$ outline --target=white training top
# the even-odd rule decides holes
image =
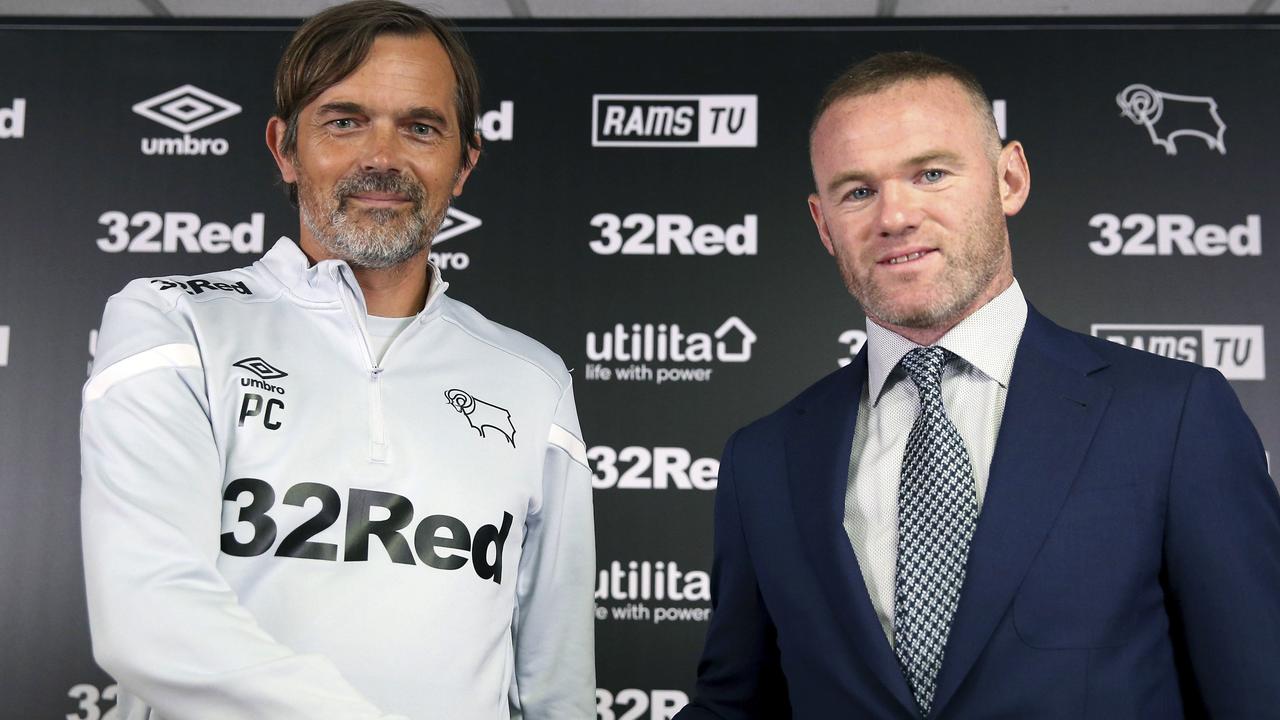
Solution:
[[[311,265],[292,241],[282,238],[262,260],[246,268],[199,276],[136,280],[108,301],[82,412],[82,521],[89,611],[95,659],[120,682],[119,713],[123,719],[312,720],[411,718],[415,720],[565,720],[594,717],[593,575],[595,566],[590,480],[568,373],[558,355],[450,298],[435,267],[425,308],[375,362],[365,327],[366,306],[349,265],[333,259]]]

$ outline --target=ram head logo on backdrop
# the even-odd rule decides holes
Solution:
[[[1176,139],[1183,136],[1197,137],[1203,139],[1210,149],[1226,155],[1224,136],[1226,126],[1218,112],[1217,103],[1212,97],[1174,94],[1156,90],[1144,84],[1132,84],[1118,94],[1115,99],[1124,116],[1136,124],[1145,126],[1154,144],[1165,148],[1167,155],[1177,155]]]

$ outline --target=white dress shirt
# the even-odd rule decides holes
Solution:
[[[867,325],[868,377],[861,394],[848,471],[843,524],[855,552],[870,599],[887,638],[893,644],[893,620],[898,538],[898,498],[901,467],[908,436],[919,410],[918,389],[898,364],[905,354],[919,345],[868,320]],[[1027,305],[1016,279],[1005,291],[951,329],[936,344],[959,356],[945,365],[942,382],[943,407],[966,445],[973,469],[978,507],[981,512],[990,466],[1000,426],[1016,351],[1027,319]]]

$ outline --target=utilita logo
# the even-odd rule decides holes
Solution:
[[[599,213],[591,218],[590,224],[599,230],[599,237],[589,242],[590,250],[599,255],[697,255],[710,256],[725,253],[738,256],[758,254],[757,215],[744,215],[742,223],[723,227],[713,224],[696,224],[690,216],[681,214],[659,214],[655,216],[639,213],[628,214],[624,217],[611,213]]]
[[[656,624],[675,621],[707,621],[710,617],[710,582],[709,573],[701,570],[682,570],[675,561],[615,561],[599,570],[594,597],[596,601],[595,615],[598,620],[641,621]],[[653,605],[653,601],[666,602],[703,603],[703,607]]]
[[[675,561],[635,561],[623,562],[614,560],[607,567],[599,570],[595,595],[596,600],[643,600],[710,601],[710,580],[707,572],[696,570],[682,571]]]
[[[1091,329],[1092,335],[1130,347],[1168,357],[1195,363],[1219,370],[1228,380],[1265,380],[1264,327],[1256,325],[1150,325],[1128,324],[1094,324]]]
[[[135,104],[132,109],[135,113],[184,134],[180,137],[146,138],[141,139],[141,150],[144,155],[225,155],[229,150],[229,142],[224,138],[194,138],[189,134],[240,113],[242,108],[235,103],[193,85],[187,84]]]
[[[592,145],[599,147],[757,147],[757,95],[614,95],[598,94],[593,96],[593,128]]]
[[[600,333],[588,332],[586,338],[586,354],[589,361],[631,363],[619,366],[606,366],[598,362],[588,362],[584,368],[585,380],[653,382],[657,384],[672,382],[705,382],[710,380],[714,369],[710,367],[663,366],[650,363],[744,363],[749,361],[757,336],[742,319],[734,316],[727,319],[713,332],[686,332],[677,324],[634,323],[629,326],[618,322],[612,330]]]
[[[1185,95],[1163,92],[1142,84],[1132,84],[1117,94],[1116,99],[1122,115],[1135,124],[1145,127],[1153,144],[1164,148],[1167,155],[1173,156],[1178,153],[1177,139],[1181,137],[1197,138],[1205,142],[1210,150],[1217,150],[1222,156],[1226,154],[1224,135],[1227,127],[1218,112],[1217,102],[1211,97]]]
[[[470,258],[467,253],[458,251],[442,252],[436,251],[436,247],[444,242],[481,226],[482,222],[479,218],[450,206],[436,234],[432,240],[432,250],[430,254],[431,261],[441,269],[464,270],[470,266]]]
[[[26,102],[25,98],[15,98],[11,107],[0,107],[0,139],[20,139],[24,137],[25,130]]]

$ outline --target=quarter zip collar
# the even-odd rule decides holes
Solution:
[[[366,326],[367,307],[363,292],[349,264],[343,260],[329,259],[312,264],[298,246],[287,237],[281,237],[259,262],[272,275],[295,297],[308,302],[340,305],[351,323],[367,375],[369,430],[369,462],[381,464],[391,460],[391,449],[384,416],[383,377],[385,368],[372,353]],[[433,263],[428,264],[431,274],[429,290],[423,310],[417,314],[415,323],[422,323],[442,313],[444,293],[448,286]],[[383,358],[384,363],[394,347],[412,328],[406,328],[391,344]]]
[[[342,260],[334,259],[323,260],[312,265],[300,248],[289,237],[281,237],[258,262],[291,293],[300,299],[308,302],[329,303],[340,302],[342,294],[350,292],[362,314],[368,314],[363,293],[348,263]],[[448,287],[436,265],[429,262],[428,267],[431,274],[429,290],[423,310],[417,314],[417,320],[422,321],[433,317],[439,313],[444,303],[442,299]]]

